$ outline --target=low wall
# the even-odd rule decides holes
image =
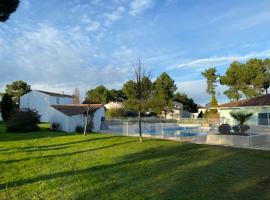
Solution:
[[[261,146],[266,144],[270,142],[270,136],[268,135],[255,135],[247,136],[229,135],[213,135],[209,134],[208,136],[207,134],[207,143],[210,144],[224,145],[237,146],[244,147]]]

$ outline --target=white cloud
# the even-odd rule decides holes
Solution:
[[[119,20],[122,16],[125,10],[125,8],[121,6],[117,8],[117,9],[110,13],[106,13],[104,14],[105,18],[105,26],[110,26],[112,22]]]
[[[5,40],[3,35],[0,34],[0,43],[6,48],[0,52],[0,74],[2,74],[0,82],[0,86],[3,90],[3,86],[8,83],[15,80],[23,80],[32,85],[34,89],[47,89],[60,92],[62,90],[72,92],[73,88],[78,87],[84,90],[88,88],[103,84],[109,87],[118,86],[127,79],[129,72],[128,67],[120,65],[116,67],[113,65],[102,66],[93,64],[92,60],[96,58],[98,54],[94,46],[89,39],[77,31],[61,30],[49,25],[41,24],[29,30],[27,29],[20,30],[20,34],[13,38]]]
[[[130,9],[129,13],[131,16],[135,16],[141,13],[145,10],[149,8],[153,5],[153,0],[133,0],[130,4]]]
[[[251,58],[257,57],[257,58],[270,56],[270,49],[268,49],[263,51],[257,52],[252,52],[248,54],[244,55],[226,56],[217,57],[217,56],[206,58],[198,59],[188,62],[174,65],[171,67],[168,68],[170,69],[189,68],[205,68],[209,66],[216,66],[221,65],[228,64],[233,61],[244,61]]]

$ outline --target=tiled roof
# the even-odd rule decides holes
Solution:
[[[228,107],[239,107],[256,106],[270,106],[270,94],[265,94],[267,95],[264,95],[257,97],[252,98],[244,100],[222,104],[218,106],[219,108]]]
[[[94,112],[103,106],[102,104],[69,104],[67,105],[52,105],[53,108],[65,114],[66,115],[70,116],[75,115],[82,114],[86,113],[89,108],[89,112]]]
[[[72,98],[72,95],[69,95],[57,93],[45,91],[38,90],[34,90],[51,96],[60,97],[68,97]]]

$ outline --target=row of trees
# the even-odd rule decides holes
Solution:
[[[208,94],[212,96],[211,105],[214,106],[217,104],[216,97],[216,88],[218,84],[224,85],[229,88],[223,93],[229,98],[230,101],[236,101],[242,98],[249,98],[259,96],[265,93],[267,93],[270,86],[270,59],[266,58],[267,59],[259,59],[255,58],[249,60],[244,63],[241,63],[237,61],[232,62],[226,71],[224,75],[218,75],[216,68],[213,67],[205,70],[202,74],[207,80],[207,90]]]

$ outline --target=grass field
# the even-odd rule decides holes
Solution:
[[[51,132],[45,129],[43,124],[43,130],[39,132],[19,134],[11,133],[4,133],[4,126],[0,123],[0,199],[58,199],[96,199],[100,200],[107,199],[125,199],[129,200],[144,199],[235,199],[239,200],[244,199],[270,199],[270,151],[264,151],[240,149],[166,141],[150,139],[145,139],[144,143],[139,143],[137,138],[115,136],[103,134],[89,134],[85,136],[74,134]]]

